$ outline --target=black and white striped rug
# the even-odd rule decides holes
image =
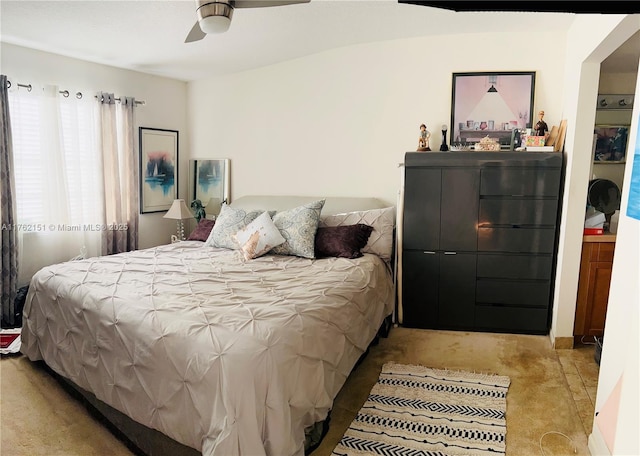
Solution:
[[[415,456],[476,455],[480,456],[505,454],[506,422],[506,397],[510,381],[509,377],[457,371],[433,369],[421,366],[386,363],[367,400],[332,454],[336,456],[353,455],[390,455]]]

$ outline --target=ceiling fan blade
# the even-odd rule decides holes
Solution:
[[[189,33],[185,40],[185,44],[186,43],[202,40],[206,35],[201,29],[199,23],[200,22],[196,22]]]
[[[236,8],[257,8],[261,7],[284,6],[298,4],[309,3],[311,0],[237,0],[232,4]]]

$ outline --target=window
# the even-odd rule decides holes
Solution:
[[[102,170],[97,138],[96,104],[89,101],[63,98],[54,87],[47,87],[41,94],[36,88],[30,93],[23,90],[11,91],[9,98],[13,146],[17,210],[17,223],[25,225],[46,224],[46,231],[56,231],[58,224],[75,225],[100,223],[102,219]],[[55,230],[49,228],[55,226]]]

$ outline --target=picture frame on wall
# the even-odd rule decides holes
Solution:
[[[626,151],[630,125],[597,125],[594,129],[594,163],[624,163],[626,158]]]
[[[230,203],[230,159],[225,159],[218,158],[214,159],[196,159],[190,160],[190,176],[191,200],[200,200],[202,205],[206,208],[207,216],[218,214],[222,203]]]
[[[514,129],[522,130],[532,126],[536,71],[524,72],[512,72],[465,72],[452,74],[451,131],[450,139],[451,145],[461,145],[472,146],[486,136],[499,142],[501,149],[511,149]]]
[[[632,142],[630,154],[632,164],[631,181],[629,187],[627,206],[627,216],[636,220],[640,221],[640,117],[635,123],[636,127],[635,144]]]
[[[167,211],[170,207],[178,195],[178,172],[179,132],[175,130],[170,130],[146,127],[139,127],[140,183],[140,214]]]

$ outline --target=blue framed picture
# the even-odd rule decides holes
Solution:
[[[178,131],[144,127],[139,127],[140,180],[140,210],[141,214],[156,212],[167,211],[177,196],[178,156]]]
[[[629,125],[597,125],[594,129],[594,138],[595,142],[594,149],[594,163],[601,163],[605,162],[612,163],[623,163],[625,159],[627,145],[629,132]]]
[[[640,122],[638,122],[638,130],[636,136],[636,140],[633,157],[633,166],[632,170],[627,209],[627,216],[640,221]]]

